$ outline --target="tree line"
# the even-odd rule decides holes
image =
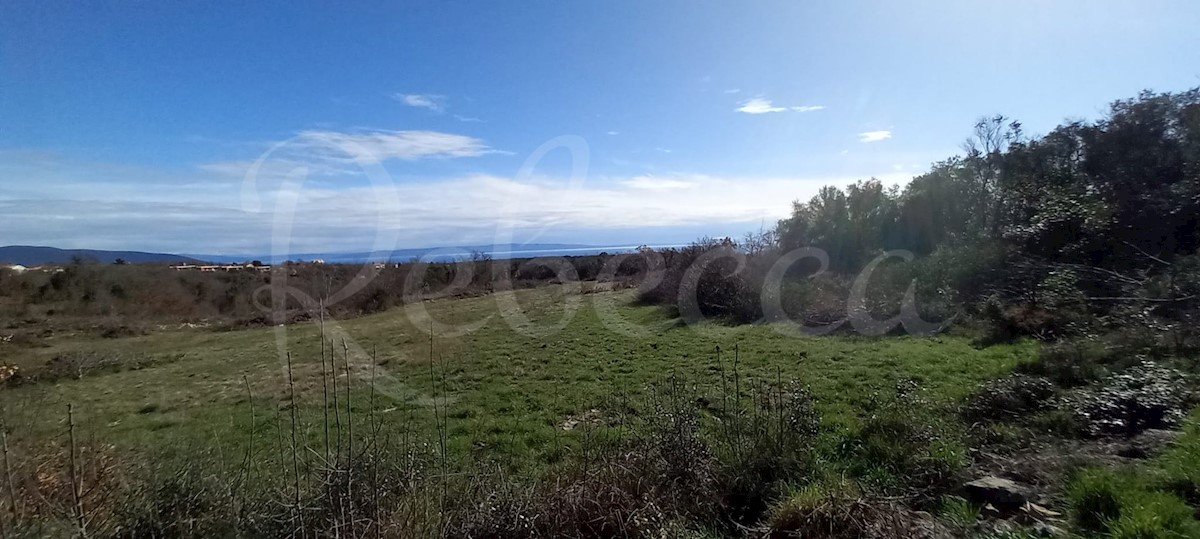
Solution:
[[[916,255],[918,261],[882,280],[900,287],[891,294],[903,293],[909,277],[918,279],[917,290],[926,303],[953,302],[954,306],[1002,318],[1047,319],[1028,324],[1027,331],[1064,331],[1074,323],[1135,311],[1165,321],[1193,320],[1200,283],[1200,88],[1177,93],[1144,92],[1136,97],[1113,102],[1104,116],[1094,121],[1070,120],[1041,136],[1030,136],[1018,121],[999,115],[979,119],[963,147],[963,153],[936,163],[901,189],[870,178],[843,187],[825,186],[808,201],[795,201],[791,215],[771,229],[738,242],[704,241],[675,253],[679,262],[691,262],[701,255],[678,256],[680,252],[726,249],[744,258],[734,265],[717,265],[708,279],[725,287],[722,292],[699,290],[699,296],[714,296],[704,314],[730,314],[747,321],[763,315],[753,292],[767,268],[787,252],[814,246],[828,254],[828,275],[816,280],[792,276],[800,296],[816,287],[837,288],[838,276],[854,275],[883,253],[901,249]],[[667,291],[679,283],[668,282],[642,297],[662,304],[676,301]],[[734,298],[740,285],[749,304],[723,309],[715,297]]]

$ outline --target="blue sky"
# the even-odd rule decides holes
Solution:
[[[1176,91],[1200,85],[1200,4],[1193,2],[853,2],[368,2],[342,6],[327,3],[9,2],[0,8],[0,243],[212,253],[260,253],[284,245],[301,252],[487,243],[502,240],[607,244],[681,242],[703,234],[738,234],[785,216],[793,199],[808,199],[820,185],[876,177],[898,185],[958,150],[976,117],[1000,112],[1022,121],[1030,133],[1044,133],[1066,118],[1096,118],[1110,101],[1145,90]],[[556,140],[574,148],[553,150],[530,171],[527,160],[542,145]]]

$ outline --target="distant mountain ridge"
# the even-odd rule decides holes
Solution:
[[[331,263],[402,262],[423,258],[432,261],[450,261],[469,258],[475,253],[495,258],[530,258],[542,256],[585,256],[607,252],[613,254],[634,251],[637,245],[595,245],[548,243],[411,248],[388,251],[292,253],[277,258],[268,254],[246,255],[173,254],[136,251],[118,251],[83,249],[64,249],[42,246],[0,246],[0,264],[19,264],[25,266],[36,266],[46,264],[67,264],[77,257],[87,261],[102,263],[112,263],[119,259],[132,263],[236,263],[257,260],[270,264],[277,264],[287,260],[300,261],[322,260]]]
[[[495,258],[520,258],[544,256],[577,256],[597,254],[606,251],[611,253],[632,251],[637,246],[604,246],[577,244],[545,243],[431,247],[397,249],[387,251],[289,253],[283,256],[264,254],[251,256],[235,255],[190,254],[185,256],[223,263],[257,260],[274,265],[287,260],[298,261],[322,260],[328,263],[403,262],[423,258],[432,261],[450,261],[470,258],[474,252]]]
[[[149,263],[153,262],[172,263],[191,263],[200,262],[199,259],[181,255],[135,251],[117,251],[82,249],[64,249],[42,246],[2,246],[0,250],[0,263],[34,266],[49,264],[64,264],[72,262],[75,258],[102,263],[112,263],[119,259],[132,263]]]

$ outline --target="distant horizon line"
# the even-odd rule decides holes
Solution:
[[[689,244],[676,242],[653,242],[649,245],[644,242],[612,242],[612,244],[559,244],[559,242],[546,242],[546,244],[518,244],[512,241],[512,244],[486,245],[447,245],[412,247],[397,247],[390,250],[311,251],[285,254],[291,257],[326,256],[362,256],[362,254],[385,254],[401,252],[426,252],[448,250],[459,250],[468,254],[473,251],[486,253],[509,252],[513,253],[543,251],[587,251],[599,248],[635,248],[643,246],[656,247],[675,247]],[[245,253],[206,253],[202,254],[179,252],[177,256],[192,257],[248,257],[271,256],[270,253],[249,254]]]
[[[480,244],[474,245],[452,245],[417,247],[407,247],[384,250],[313,251],[276,255],[269,253],[234,253],[224,254],[212,253],[200,254],[183,252],[134,249],[109,249],[56,247],[48,245],[3,245],[0,249],[40,249],[57,251],[116,255],[127,254],[179,257],[198,261],[219,262],[249,261],[254,260],[277,262],[322,259],[350,262],[375,261],[405,261],[441,251],[459,251],[439,254],[434,258],[440,260],[457,258],[477,252],[489,256],[501,255],[511,259],[520,254],[550,253],[591,252],[598,254],[607,250],[622,251],[631,251],[643,246],[654,248],[671,248],[684,246],[688,243],[635,243],[625,242],[608,244],[556,243],[513,243],[493,245]]]

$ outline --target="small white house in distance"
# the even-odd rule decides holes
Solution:
[[[22,265],[16,264],[10,265],[4,265],[0,266],[0,269],[7,269],[12,271],[16,273],[21,273],[26,272],[28,268]]]

